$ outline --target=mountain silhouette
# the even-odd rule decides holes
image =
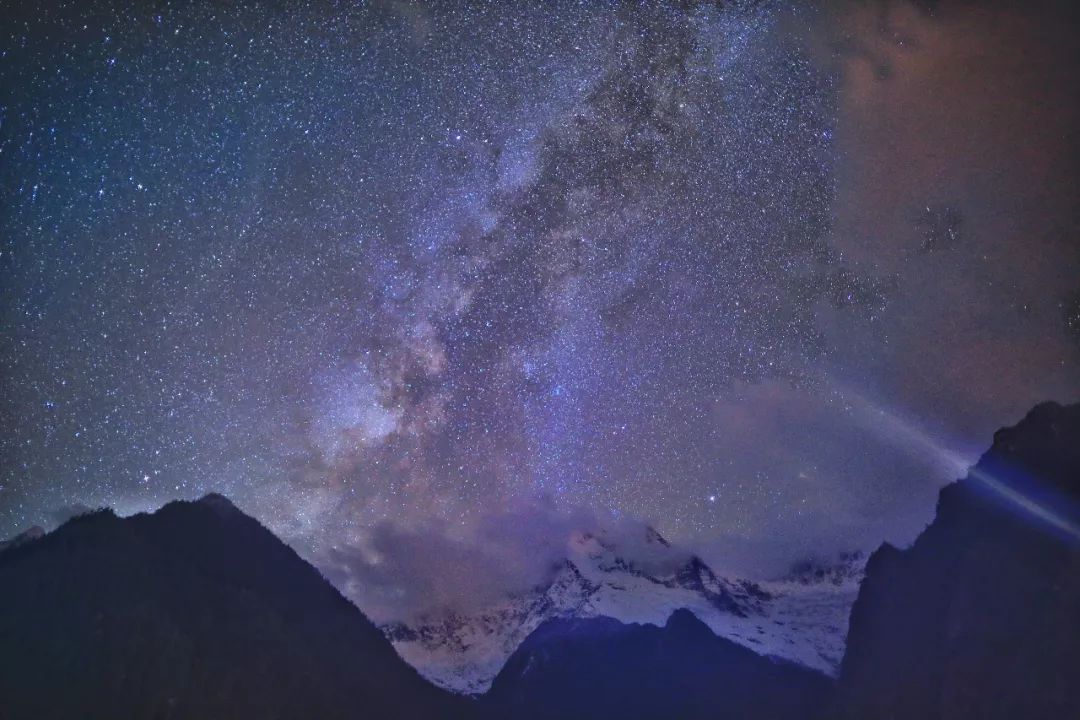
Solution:
[[[45,537],[0,552],[0,718],[378,718],[457,717],[467,710],[467,701],[431,686],[398,657],[380,631],[303,559],[262,526],[217,494],[197,502],[172,502],[154,513],[121,518],[106,509],[73,519]]]
[[[884,545],[869,559],[854,608],[838,683],[804,666],[760,654],[716,634],[688,609],[675,610],[663,626],[627,623],[601,616],[548,618],[521,642],[480,699],[459,697],[433,686],[400,658],[381,631],[288,546],[220,495],[170,503],[154,513],[121,518],[106,509],[77,516],[49,534],[33,531],[0,546],[0,720],[68,718],[198,719],[235,718],[522,718],[526,719],[669,718],[958,720],[962,718],[1080,718],[1080,406],[1039,405],[1015,427],[1004,429],[965,478],[941,490],[935,519],[908,550]],[[846,570],[835,575],[841,586],[862,573]],[[832,575],[809,566],[802,574],[819,580]],[[699,567],[688,579],[705,577]]]
[[[943,720],[966,718],[1080,718],[1080,540],[1080,404],[1064,407],[1050,402],[1034,408],[1017,426],[996,432],[993,444],[965,478],[941,490],[935,520],[906,551],[885,545],[871,556],[852,614],[847,647],[839,681],[837,717]]]
[[[664,626],[626,624],[607,618],[549,620],[535,630],[510,658],[481,702],[496,716],[519,718],[663,718],[756,719],[815,718],[830,698],[832,683],[825,675],[786,661],[769,659],[717,635],[688,610],[676,610]]]

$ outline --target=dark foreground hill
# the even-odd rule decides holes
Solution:
[[[935,520],[908,551],[885,546],[872,556],[853,616],[839,685],[808,669],[762,657],[715,635],[689,612],[677,610],[663,628],[620,623],[606,618],[550,621],[533,632],[511,657],[486,696],[475,702],[431,687],[400,659],[378,629],[292,550],[220,496],[170,504],[153,514],[120,519],[107,510],[77,517],[44,538],[34,533],[0,549],[0,718],[261,719],[324,718],[744,718],[813,718],[825,707],[827,716],[847,719],[954,720],[961,718],[1080,718],[1080,407],[1049,404],[1036,407],[1018,426],[997,432],[993,446],[964,479],[942,490]]]
[[[1019,424],[996,433],[992,447],[964,479],[941,490],[935,520],[907,551],[885,545],[871,557],[853,612],[839,686],[839,717],[855,719],[880,718],[931,720],[1043,718],[1080,718],[1080,539],[1075,528],[1080,527],[1080,405],[1041,404]]]
[[[380,631],[291,549],[221,496],[212,495],[196,502],[171,502],[156,513],[119,518],[107,509],[75,518],[51,534],[16,543],[0,553],[0,718],[447,718],[451,717],[492,718],[803,718],[822,706],[831,684],[823,675],[791,664],[769,660],[718,636],[686,610],[675,613],[665,628],[622,624],[611,619],[553,621],[534,632],[509,661],[491,693],[480,702],[446,693],[430,685],[398,657]]]
[[[304,561],[257,522],[217,495],[195,502],[174,502],[155,513],[122,519],[105,510],[76,518],[42,539],[0,552],[0,718],[199,718],[410,718],[459,716],[467,701],[432,687],[399,658],[377,628]]]
[[[530,635],[507,662],[482,701],[500,717],[530,719],[618,718],[622,720],[650,718],[772,720],[816,718],[830,696],[832,681],[824,675],[787,662],[770,660],[715,634],[689,611],[677,610],[663,628],[647,625],[627,625],[608,618],[549,620]]]

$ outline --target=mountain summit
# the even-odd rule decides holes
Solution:
[[[788,662],[772,660],[716,635],[689,610],[675,610],[663,625],[624,624],[606,617],[553,619],[542,624],[513,654],[480,702],[498,717],[544,720],[552,718],[648,718],[770,720],[802,720],[817,717],[830,696],[832,684],[826,676]]]
[[[483,694],[510,656],[533,630],[552,619],[608,617],[622,622],[664,627],[673,611],[687,609],[718,635],[761,655],[785,659],[831,676],[836,673],[843,653],[848,614],[857,592],[864,558],[857,554],[843,556],[839,565],[807,564],[794,575],[770,583],[728,578],[713,571],[701,558],[676,548],[652,528],[645,528],[644,544],[630,542],[630,548],[603,533],[578,533],[569,540],[566,558],[554,567],[547,582],[476,613],[435,612],[410,623],[390,623],[382,628],[400,654],[433,683],[464,694]]]
[[[429,685],[398,657],[378,629],[289,547],[219,494],[194,502],[172,502],[154,513],[121,518],[106,510],[75,518],[48,535],[0,553],[0,706],[3,718],[238,718],[455,717],[467,703]]]
[[[1080,403],[1067,407],[1048,402],[1033,409],[1018,425],[996,432],[993,444],[965,478],[942,489],[934,521],[907,550],[885,545],[872,555],[851,619],[851,627],[839,685],[840,717],[936,720],[1080,717],[1080,542],[1075,530],[1080,526]]]

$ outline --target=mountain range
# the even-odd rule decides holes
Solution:
[[[698,558],[678,552],[656,533],[646,530],[647,561],[627,558],[608,536],[581,534],[545,586],[511,601],[478,636],[478,617],[461,618],[453,631],[437,634],[426,625],[378,628],[294,551],[220,495],[170,503],[154,513],[121,518],[106,509],[74,518],[49,534],[35,532],[0,547],[0,718],[670,718],[879,718],[949,720],[964,718],[1080,718],[1080,406],[1039,405],[1019,424],[996,433],[993,445],[964,478],[942,490],[934,520],[909,549],[881,546],[864,565],[858,556],[836,564],[809,564],[774,584],[721,578]],[[490,665],[446,662],[442,686],[467,678],[488,688],[474,698],[448,692],[427,681],[398,655],[467,657],[446,644],[448,638],[476,642],[483,640]],[[844,633],[836,599],[858,587],[844,650],[832,649]],[[785,634],[789,622],[799,619],[816,632]],[[438,665],[417,663],[429,678]],[[838,632],[818,632],[832,622]]]
[[[382,628],[401,656],[437,685],[464,694],[483,694],[512,653],[530,634],[548,620],[605,617],[628,623],[663,626],[675,610],[688,609],[714,633],[761,655],[787,660],[831,676],[837,674],[843,653],[849,612],[857,593],[865,558],[859,553],[846,554],[829,563],[807,561],[797,565],[787,577],[767,582],[725,578],[712,570],[700,557],[675,548],[653,529],[645,526],[628,551],[609,533],[579,533],[569,540],[566,558],[552,569],[549,580],[528,592],[516,594],[475,614],[449,610],[424,615],[414,623],[389,623]]]

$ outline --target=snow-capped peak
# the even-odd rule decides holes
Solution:
[[[512,652],[540,623],[555,617],[610,617],[623,622],[663,626],[673,611],[687,608],[719,635],[766,655],[787,659],[829,674],[835,674],[843,652],[848,612],[857,592],[857,583],[814,582],[817,574],[762,583],[719,576],[699,557],[675,547],[652,528],[646,528],[642,537],[622,538],[621,542],[605,532],[575,533],[567,542],[566,559],[554,567],[549,578],[536,588],[510,597],[477,613],[465,614],[448,610],[431,613],[411,623],[391,623],[382,628],[401,656],[436,684],[458,692],[476,694],[484,692]]]

